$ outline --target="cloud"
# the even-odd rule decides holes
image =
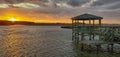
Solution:
[[[93,3],[99,1],[97,0],[92,0],[82,5],[81,7],[90,7]]]
[[[0,8],[7,8],[10,7],[6,4],[0,4]]]
[[[108,0],[110,1],[106,0],[98,0],[91,5],[95,6],[99,6],[109,4],[117,2],[120,2],[120,0]]]
[[[13,6],[17,7],[30,8],[38,8],[39,6],[40,5],[29,3],[20,3],[18,4],[13,4]]]
[[[109,6],[105,8],[109,9],[120,9],[120,6],[117,5],[120,5],[120,2],[115,2],[117,3],[112,3],[109,5],[107,5]]]
[[[69,5],[74,6],[79,6],[88,2],[90,1],[88,0],[69,0],[68,3]]]
[[[115,11],[119,12],[120,8],[120,6],[117,5],[120,5],[120,2],[113,2],[115,3],[110,3],[103,5],[99,6],[99,9],[97,6],[98,10],[98,11],[103,12],[117,12]]]
[[[10,9],[8,10],[9,12],[12,8],[12,10],[19,13],[20,14],[27,14],[28,16],[32,16],[33,18],[34,15],[36,18],[39,17],[37,18],[43,17],[43,20],[45,15],[47,16],[50,16],[52,18],[60,19],[60,15],[61,17],[65,16],[67,17],[66,20],[69,17],[70,18],[75,16],[78,15],[85,13],[91,13],[99,15],[105,17],[107,20],[107,17],[110,17],[118,20],[120,17],[119,18],[120,10],[120,0],[0,0],[0,8],[3,9],[1,8],[5,9],[3,8]],[[32,15],[33,14],[34,14],[33,16]],[[63,19],[65,19],[64,17]]]
[[[5,3],[13,4],[16,3],[20,3],[25,1],[27,0],[4,0]]]

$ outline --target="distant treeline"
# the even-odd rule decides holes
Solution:
[[[0,25],[72,25],[69,23],[70,24],[66,23],[38,23],[25,21],[17,21],[13,22],[4,20],[0,20]]]
[[[0,20],[0,25],[23,25],[34,24],[34,22],[32,22],[20,21],[11,22],[11,21]]]

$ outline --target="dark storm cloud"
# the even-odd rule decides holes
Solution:
[[[40,0],[0,0],[0,3],[7,3],[11,4],[18,3],[28,2],[35,1],[42,1]]]
[[[74,12],[73,11],[77,14],[77,12],[80,13],[80,11],[84,11],[81,13],[88,12],[96,12],[98,10],[109,12],[113,13],[113,9],[119,9],[120,7],[117,5],[120,5],[119,1],[120,3],[120,0],[34,0],[32,1],[39,5],[42,7],[38,9],[40,10],[36,10],[42,12],[42,13],[46,12],[45,13],[53,14],[57,14],[60,15],[58,14],[64,15],[62,14],[71,15],[69,14]],[[83,8],[84,7],[80,7],[85,4],[89,3],[87,4],[91,3],[91,4],[87,6],[91,6],[89,9],[85,7]],[[68,5],[72,7],[73,8],[69,8],[65,6]],[[60,7],[56,4],[61,4],[61,7]],[[91,1],[94,1],[92,4]],[[63,5],[64,2],[65,5]],[[77,7],[79,8],[74,8]],[[36,1],[38,2],[35,2]],[[57,7],[59,8],[56,8]]]
[[[40,2],[48,3],[59,4],[63,4],[63,3],[72,7],[75,7],[73,6],[77,7],[81,6],[81,5],[86,3],[90,1],[91,0],[40,0]]]
[[[112,9],[119,9],[120,7],[120,6],[117,5],[120,5],[120,3],[117,2],[120,2],[120,0],[0,0],[0,2],[8,3],[13,4],[26,3],[30,3],[35,4],[41,6],[39,7],[38,8],[40,12],[41,10],[46,13],[45,11],[50,12],[52,14],[53,13],[57,13],[55,12],[59,13],[61,13],[56,11],[68,11],[70,8],[69,8],[70,6],[72,10],[73,9],[77,9],[75,10],[79,9],[77,10],[82,9],[84,8],[82,7],[87,8],[87,6],[90,6],[89,12],[90,11],[94,10],[92,9],[96,10],[101,9],[99,10],[107,9],[105,11]],[[10,5],[10,8],[12,6],[14,8],[22,6],[26,5],[24,6],[28,7],[27,6],[26,4],[22,5],[24,4],[18,6],[14,6]],[[55,8],[59,7],[58,8],[58,9]],[[47,10],[50,9],[49,11]]]
[[[120,8],[119,4],[120,6],[120,2],[116,2],[118,3],[114,3],[113,5],[107,7],[107,9],[120,9]]]
[[[0,0],[0,2],[8,3],[12,3],[10,4],[15,3],[29,2],[34,2],[38,3],[41,2],[46,3],[50,3],[51,2],[56,4],[57,3],[65,3],[71,6],[80,6],[81,5],[89,2],[93,0],[91,0]],[[120,2],[120,0],[95,0],[97,1],[94,0],[95,1],[92,5],[94,6],[99,5],[97,6],[102,5],[113,3],[116,2]]]
[[[120,0],[98,0],[91,5],[95,6],[99,6],[109,4],[117,2],[120,2]]]
[[[16,3],[25,2],[25,0],[3,0],[7,3],[11,3],[10,4]]]
[[[72,6],[80,6],[90,1],[91,0],[69,0],[67,3]]]

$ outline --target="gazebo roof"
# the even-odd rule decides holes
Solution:
[[[88,13],[84,14],[71,18],[71,19],[84,20],[96,20],[103,19],[103,17],[95,16],[97,15],[87,14]]]

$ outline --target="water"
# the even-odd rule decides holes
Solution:
[[[0,57],[74,57],[74,53],[73,48],[71,44],[72,40],[71,42],[71,34],[72,34],[70,29],[63,29],[58,26],[24,26],[20,25],[18,26],[0,26]]]
[[[77,46],[79,45],[73,45],[71,38],[72,40],[72,30],[70,29],[63,29],[59,27],[61,26],[28,26],[18,25],[14,25],[12,26],[0,26],[0,57],[119,57],[120,55],[118,54],[113,54],[109,53],[111,54],[104,52],[106,53],[101,53],[97,54],[93,52],[91,53],[83,52],[79,50],[81,48]]]

